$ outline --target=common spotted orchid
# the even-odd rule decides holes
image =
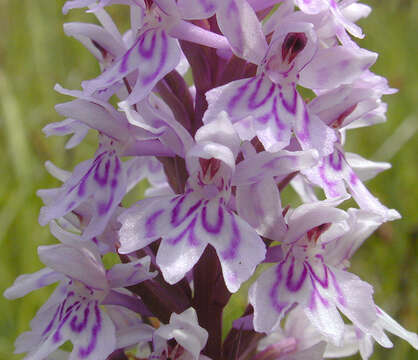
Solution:
[[[73,171],[63,170],[47,160],[46,169],[63,184],[59,187],[37,191],[44,203],[39,220],[61,244],[40,246],[37,254],[47,267],[33,274],[20,276],[4,295],[11,300],[58,281],[56,290],[31,322],[31,329],[16,340],[16,353],[26,353],[27,360],[121,360],[128,359],[145,360],[312,360],[348,356],[359,352],[364,360],[372,353],[374,340],[384,347],[393,346],[385,332],[393,333],[418,348],[417,335],[406,330],[374,303],[372,286],[347,270],[353,255],[383,222],[400,218],[398,213],[383,206],[362,183],[390,167],[388,163],[371,161],[344,149],[350,130],[385,122],[386,105],[381,96],[393,93],[386,80],[370,71],[378,55],[359,47],[350,36],[364,37],[356,21],[368,15],[371,8],[354,0],[71,0],[64,3],[63,12],[83,8],[96,17],[96,24],[73,22],[64,25],[65,34],[78,40],[98,60],[100,76],[81,82],[81,90],[68,90],[56,84],[55,91],[74,99],[57,105],[55,110],[65,118],[43,127],[46,136],[71,136],[65,146],[68,150],[80,145],[91,132],[97,134],[97,148],[93,157],[76,165]],[[240,315],[228,305],[232,294],[244,290],[250,288],[247,309]],[[342,210],[343,202],[352,196],[360,208]],[[231,330],[221,321],[233,315],[237,315]],[[72,352],[60,347],[69,340],[73,345]],[[323,188],[326,200],[321,200],[315,187]],[[110,15],[123,8],[116,23]],[[289,197],[288,184],[300,198]],[[121,27],[118,21],[127,13],[129,18]]]

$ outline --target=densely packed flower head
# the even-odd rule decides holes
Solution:
[[[97,133],[97,153],[68,172],[47,161],[46,169],[63,183],[59,188],[38,190],[44,203],[39,218],[40,225],[47,225],[59,244],[39,247],[38,255],[46,267],[33,274],[20,276],[4,295],[11,300],[58,281],[59,285],[31,322],[31,329],[16,340],[16,353],[27,353],[26,359],[75,359],[108,360],[128,359],[296,360],[346,356],[359,352],[364,360],[372,354],[374,341],[385,347],[393,346],[385,331],[399,336],[418,349],[418,336],[404,329],[373,302],[373,287],[349,271],[350,258],[376,228],[401,216],[374,197],[362,182],[391,166],[386,163],[376,163],[344,150],[344,141],[350,129],[369,126],[385,121],[386,104],[380,98],[393,92],[386,80],[370,71],[378,55],[360,47],[352,40],[364,36],[356,21],[368,15],[371,8],[354,0],[69,0],[63,6],[63,13],[82,7],[96,16],[99,24],[64,23],[64,32],[81,42],[99,62],[100,74],[81,83],[81,90],[68,90],[57,84],[55,90],[73,99],[55,107],[64,120],[45,126],[45,135],[72,135],[65,148],[78,146],[89,131]],[[235,322],[229,333],[222,337],[222,313],[229,300],[263,263],[268,263],[249,289],[247,309]],[[122,34],[106,10],[109,5],[129,8],[129,30]],[[122,199],[145,178],[149,183],[145,198],[128,208],[122,206]],[[297,208],[281,202],[281,192],[290,185],[301,199]],[[119,257],[120,263],[106,269],[101,259],[111,252]],[[359,207],[342,210],[341,205],[351,197]],[[68,340],[74,345],[70,354],[58,348]]]

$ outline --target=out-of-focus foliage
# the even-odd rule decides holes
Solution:
[[[41,266],[36,254],[37,246],[54,241],[47,228],[42,228],[37,221],[41,200],[34,195],[37,189],[59,186],[59,182],[46,172],[43,164],[47,159],[66,169],[72,169],[76,163],[90,157],[95,150],[96,140],[92,135],[88,143],[74,150],[64,151],[64,139],[44,137],[41,130],[47,123],[62,120],[53,109],[55,103],[70,100],[53,92],[54,83],[76,90],[83,79],[93,78],[99,71],[93,58],[77,41],[64,37],[62,23],[70,21],[92,21],[93,17],[81,11],[73,11],[67,16],[62,16],[61,7],[65,0],[0,0],[0,159],[0,291],[11,285],[17,275],[38,270]],[[393,168],[367,184],[384,204],[401,212],[403,219],[394,223],[387,223],[370,238],[353,259],[352,270],[375,287],[375,301],[409,330],[417,331],[418,322],[416,309],[418,305],[418,267],[416,262],[418,225],[417,220],[418,187],[416,181],[418,170],[417,154],[418,94],[418,2],[413,0],[367,0],[373,8],[372,16],[360,22],[367,36],[360,42],[361,46],[380,53],[380,57],[373,70],[389,79],[391,86],[398,88],[400,93],[385,98],[389,105],[388,122],[368,129],[354,130],[348,134],[348,148],[374,160],[391,161]],[[47,290],[40,290],[22,299],[10,302],[0,297],[0,359],[19,359],[23,356],[12,355],[14,340],[18,334],[29,329],[29,321],[48,296]],[[394,350],[377,349],[372,359],[414,359],[417,353],[403,341],[394,338]],[[243,300],[238,294],[226,314],[226,326],[230,326],[231,317],[240,315]],[[118,14],[115,7],[113,15],[122,19],[123,14]]]

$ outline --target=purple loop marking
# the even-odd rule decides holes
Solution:
[[[81,322],[77,323],[78,317],[76,313],[71,320],[70,325],[72,331],[78,333],[82,332],[86,327],[89,318],[90,308],[89,310],[90,303],[88,303],[84,310],[83,316],[83,320]],[[77,311],[79,309],[78,307]]]
[[[224,214],[222,206],[218,205],[218,217],[215,225],[210,224],[207,220],[207,206],[204,206],[201,213],[201,219],[203,227],[208,233],[215,234],[219,234],[223,226],[224,218]]]
[[[168,44],[166,32],[162,30],[161,33],[161,54],[159,60],[158,65],[155,71],[148,75],[142,77],[141,81],[143,85],[147,85],[154,81],[159,77],[159,78],[163,77],[160,74],[163,68],[165,63],[166,63],[168,51]],[[153,39],[153,43],[154,41],[154,36],[156,36],[156,34],[154,34]],[[151,50],[154,51],[154,49]],[[154,45],[153,48],[155,47]]]
[[[225,250],[221,252],[221,255],[224,260],[231,260],[236,258],[239,250],[239,248],[241,241],[241,237],[239,229],[236,223],[235,217],[232,213],[230,219],[231,222],[232,232],[232,237],[230,240],[229,247]]]
[[[152,214],[151,216],[147,218],[145,225],[146,234],[144,235],[148,238],[156,236],[155,226],[158,219],[165,211],[164,209],[160,209]]]
[[[291,263],[287,273],[286,284],[287,289],[292,292],[298,292],[301,288],[303,284],[305,281],[307,274],[307,270],[305,264],[303,264],[303,270],[299,278],[296,282],[292,283],[293,277],[294,265],[295,261],[295,257],[293,256],[292,255]]]
[[[87,346],[88,347],[80,347],[79,351],[78,353],[81,358],[85,358],[89,356],[93,351],[95,348],[97,344],[98,333],[99,333],[102,327],[102,319],[100,310],[98,305],[98,301],[96,299],[94,307],[96,321],[92,329],[91,339],[90,340]]]

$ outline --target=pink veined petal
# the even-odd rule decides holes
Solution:
[[[181,280],[193,267],[201,257],[207,245],[206,242],[200,240],[200,238],[196,224],[198,214],[187,220],[167,235],[163,237],[158,251],[156,260],[164,278],[169,284],[174,284]]]
[[[60,273],[64,274],[73,279],[79,280],[81,282],[94,289],[106,290],[108,287],[108,282],[105,274],[105,270],[98,254],[92,253],[88,248],[80,248],[64,245],[52,245],[48,246],[42,246],[38,247],[38,254],[42,262],[51,268]],[[73,265],[77,263],[77,267]]]
[[[15,341],[15,353],[29,352],[38,346],[42,340],[42,335],[47,328],[51,328],[58,314],[58,310],[61,302],[66,298],[68,281],[63,281],[56,288],[48,300],[41,307],[37,312],[35,317],[30,322],[31,331],[22,333]]]
[[[260,64],[267,50],[267,43],[263,33],[261,24],[252,8],[246,0],[239,1],[235,0],[229,0],[224,2],[217,12],[217,21],[222,32],[227,38],[233,50],[236,55],[243,58],[248,61],[256,64]]]
[[[254,329],[258,332],[265,332],[269,333],[279,328],[281,320],[286,312],[292,308],[296,302],[308,297],[310,289],[307,283],[307,270],[305,266],[289,261],[285,260],[263,272],[249,290],[249,302],[254,306]]]
[[[278,86],[273,83],[263,74],[253,78],[235,81],[207,92],[206,96],[209,106],[204,118],[205,123],[209,122],[216,117],[219,112],[225,110],[231,118],[232,123],[239,123],[249,116],[255,132],[252,136],[248,136],[248,141],[257,134],[267,150],[276,151],[281,149],[289,144],[291,133],[291,126],[288,115],[285,119],[279,117],[283,114],[289,114],[287,112],[280,114],[280,108],[283,104],[279,96],[280,92]]]
[[[387,221],[394,220],[400,218],[399,213],[395,210],[386,208],[378,199],[371,194],[351,168],[344,156],[342,150],[337,149],[330,155],[323,158],[318,166],[312,169],[303,171],[311,182],[323,188],[325,193],[328,198],[333,198],[341,196],[347,193],[345,187],[346,185],[356,202],[357,202],[361,209],[373,212],[379,215]]]
[[[148,199],[141,201],[136,205],[124,212],[118,219],[123,224],[119,232],[121,245],[119,249],[119,253],[128,253],[142,248],[161,237],[168,234],[189,219],[199,208],[202,203],[201,199],[193,192],[187,192],[186,194],[175,196],[167,196]]]
[[[321,263],[316,266],[312,264],[310,268],[310,279],[312,288],[309,296],[305,299],[303,305],[305,313],[310,321],[320,332],[324,336],[337,346],[342,343],[344,331],[344,323],[339,313],[335,304],[335,299],[326,296],[330,280],[328,269]]]
[[[169,36],[164,29],[157,28],[153,29],[149,29],[139,36],[134,45],[108,69],[95,79],[83,82],[82,85],[86,93],[90,94],[99,89],[104,89],[121,80],[129,74],[136,70],[138,71],[136,82],[130,95],[125,100],[130,105],[136,103],[144,98],[149,94],[157,82],[165,76],[169,72],[176,67],[180,59],[181,51],[177,41]]]
[[[373,325],[377,319],[377,314],[372,296],[373,292],[373,287],[353,274],[333,267],[329,266],[330,281],[333,283],[329,290],[336,301],[336,305],[340,311],[350,319],[352,323],[364,332],[372,336],[380,343],[389,345],[388,340],[382,329],[377,328]]]
[[[336,46],[330,48],[320,49],[309,64],[300,72],[300,85],[313,89],[328,89],[335,88],[343,84],[349,84],[370,67],[377,60],[377,54],[363,49],[356,49],[340,46]]]
[[[63,275],[50,268],[45,268],[43,269],[31,274],[26,274],[18,276],[12,285],[4,291],[3,296],[9,299],[14,299],[22,297],[31,292],[38,289],[63,279]]]
[[[40,223],[44,225],[53,219],[61,217],[68,213],[84,202],[88,201],[91,206],[92,216],[88,225],[83,233],[83,238],[91,238],[101,233],[104,229],[111,215],[122,199],[126,192],[126,175],[121,161],[117,155],[115,155],[114,150],[100,152],[103,148],[99,148],[99,152],[94,160],[88,160],[78,165],[74,170],[72,177],[64,183],[58,195],[53,202],[42,208],[39,218]]]
[[[55,317],[44,331],[44,337],[38,347],[29,353],[29,359],[41,360],[66,341],[70,340],[74,346],[71,354],[68,360],[85,359],[105,359],[111,352],[115,350],[116,343],[114,326],[107,314],[100,309],[97,300],[87,301],[81,299],[75,294],[69,293],[67,299],[61,303],[56,312]]]
[[[206,232],[204,236],[207,240],[216,250],[221,263],[224,278],[227,288],[232,293],[238,291],[242,283],[250,278],[253,274],[257,265],[263,261],[265,257],[266,251],[265,245],[254,229],[238,216],[231,212],[224,210],[224,223],[219,235],[220,236],[216,236],[216,225],[212,228],[213,220],[213,214],[217,209],[211,210],[208,203],[207,217],[208,223],[205,225],[205,208],[202,209],[201,218],[202,216],[202,225]]]

